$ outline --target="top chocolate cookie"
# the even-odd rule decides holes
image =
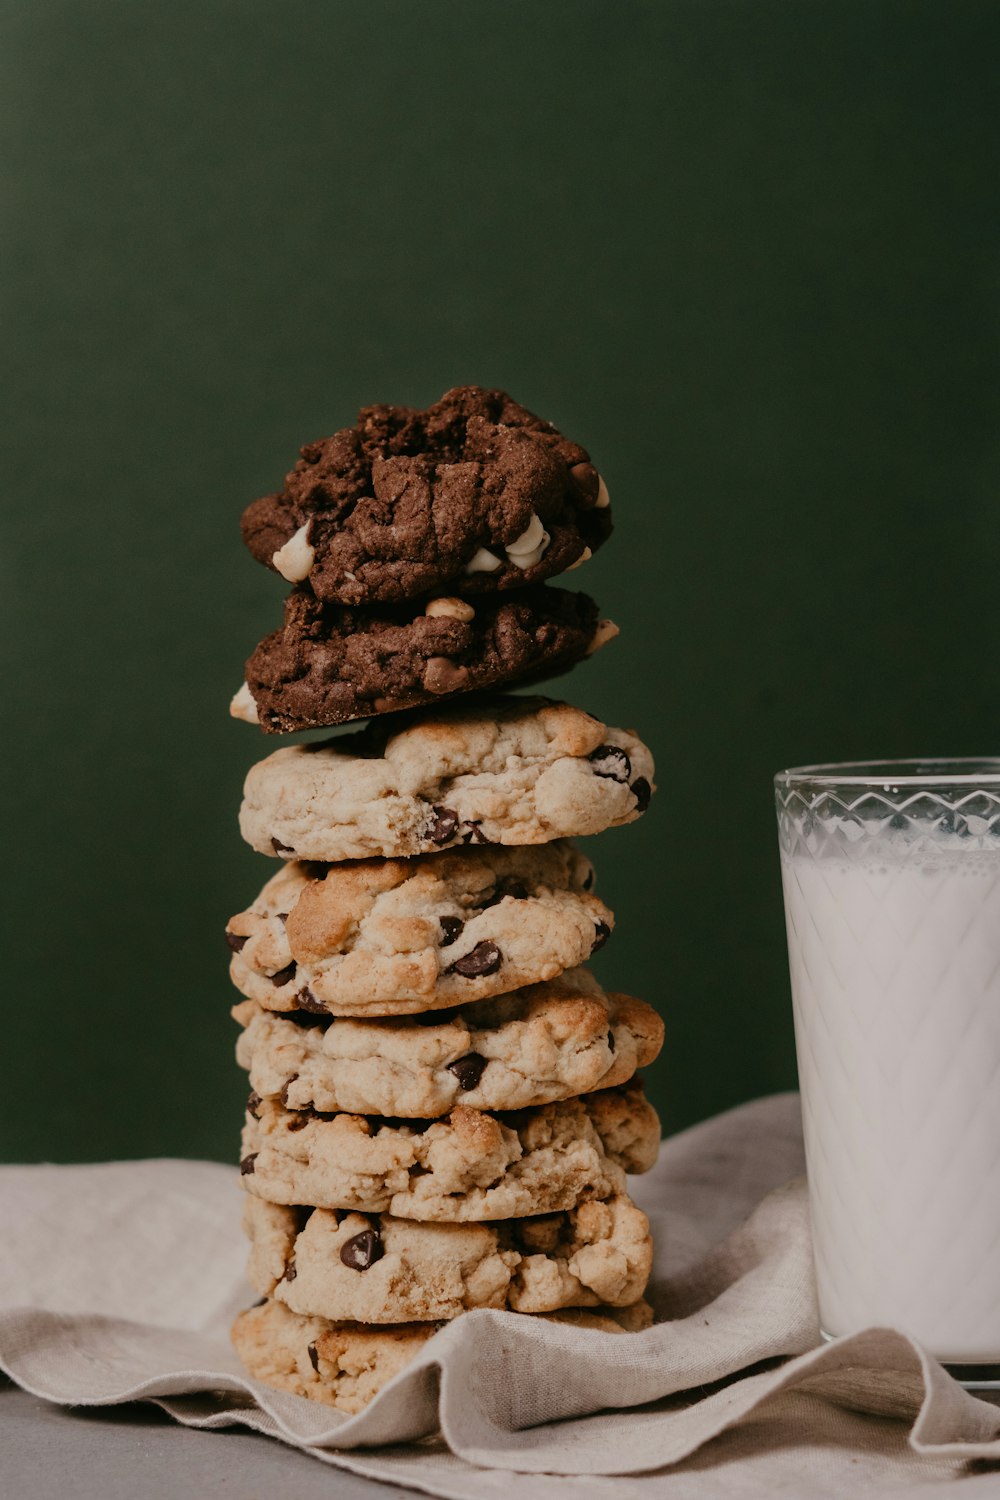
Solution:
[[[242,535],[253,556],[293,583],[306,583],[319,600],[349,605],[396,602],[415,598],[446,585],[457,594],[480,594],[535,584],[584,562],[611,534],[608,492],[585,450],[501,391],[466,385],[449,391],[425,411],[383,404],[361,409],[356,425],[304,446],[281,491],[251,503],[242,516]]]

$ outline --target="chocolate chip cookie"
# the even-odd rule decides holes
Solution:
[[[619,993],[606,994],[590,972],[577,967],[551,981],[445,1012],[433,1012],[418,1019],[378,1020],[335,1019],[300,1010],[283,1016],[244,999],[232,1012],[243,1027],[237,1045],[237,1060],[249,1072],[254,1108],[261,1099],[279,1098],[288,1109],[419,1118],[441,1117],[461,1103],[483,1111],[519,1110],[623,1084],[659,1054],[664,1031],[662,1019],[647,1003]]]
[[[230,920],[225,934],[232,953],[231,976],[238,990],[268,1009],[324,1011],[340,1015],[398,1015],[453,1006],[551,979],[582,962],[606,942],[614,923],[612,912],[590,892],[594,876],[590,861],[563,840],[522,849],[470,847],[406,860],[374,859],[328,866],[294,862],[283,867],[266,885],[251,907]]]
[[[652,754],[632,731],[611,728],[578,708],[543,698],[500,696],[480,705],[460,705],[408,719],[378,721],[365,729],[316,743],[282,748],[252,767],[246,779],[239,824],[245,839],[260,852],[288,858],[340,861],[374,855],[404,857],[463,844],[537,845],[561,837],[589,835],[636,820],[647,807],[654,789]]]
[[[495,593],[539,582],[585,561],[610,535],[611,523],[607,490],[585,450],[500,391],[471,386],[452,389],[425,411],[382,404],[361,410],[356,425],[304,446],[281,491],[249,505],[241,521],[244,540],[255,557],[293,583],[305,583],[318,599],[348,605],[400,602],[443,588],[460,595]]]
[[[248,1196],[243,1223],[252,1244],[247,1277],[258,1294],[271,1297],[302,1316],[376,1324],[446,1321],[476,1307],[508,1308],[520,1312],[548,1312],[568,1307],[629,1307],[642,1297],[652,1268],[652,1247],[648,1220],[626,1195],[592,1199],[567,1212],[490,1224],[419,1223],[386,1215],[364,1215],[278,1205]]]
[[[232,1343],[251,1376],[264,1383],[319,1402],[351,1415],[363,1409],[389,1381],[419,1354],[445,1323],[429,1322],[369,1327],[358,1323],[335,1323],[327,1319],[294,1313],[281,1302],[268,1300],[239,1314],[232,1328]],[[625,1308],[568,1309],[540,1316],[579,1327],[612,1334],[641,1331],[652,1323],[652,1310],[641,1300]]]
[[[359,609],[321,603],[303,589],[294,590],[285,603],[285,626],[262,641],[246,663],[246,683],[233,700],[230,713],[274,733],[341,724],[485,689],[556,677],[613,638],[618,628],[599,618],[597,605],[587,595],[536,586],[505,598],[477,601],[475,606],[456,599]]]
[[[464,1222],[505,1219],[567,1210],[585,1199],[607,1197],[625,1190],[625,1173],[645,1172],[654,1164],[659,1146],[660,1124],[637,1079],[619,1088],[509,1114],[486,1114],[461,1103],[445,1119],[396,1121],[357,1115],[288,1110],[273,1098],[250,1104],[243,1133],[240,1180],[249,1192],[271,1202],[390,1214],[420,1221]]]

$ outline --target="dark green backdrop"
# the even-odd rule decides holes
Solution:
[[[996,752],[998,278],[996,52],[1000,31],[994,0],[509,0],[490,6],[467,0],[169,0],[7,0],[2,17],[7,414],[13,446],[4,489],[6,964],[0,1152],[9,1159],[233,1153],[245,1085],[234,1064],[222,925],[274,868],[239,842],[235,819],[243,773],[272,743],[226,717],[246,653],[277,622],[282,586],[243,553],[236,524],[243,504],[278,483],[302,442],[350,421],[361,402],[426,402],[457,381],[502,385],[588,445],[610,482],[619,529],[584,577],[622,629],[621,640],[567,681],[567,694],[599,714],[638,727],[658,752],[660,792],[647,819],[596,843],[602,891],[620,917],[600,973],[663,1007],[669,1043],[650,1083],[670,1128],[795,1081],[769,777],[778,767],[817,758]]]

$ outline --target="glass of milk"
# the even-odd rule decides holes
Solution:
[[[1000,1381],[1000,759],[814,765],[782,772],[774,778],[820,1314],[824,1337],[835,1337],[876,1325],[902,1328],[922,1345],[970,1385]]]

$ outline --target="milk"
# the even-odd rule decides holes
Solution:
[[[894,848],[890,839],[856,862],[841,851],[781,855],[821,1323],[825,1333],[836,1337],[874,1324],[901,1327],[945,1362],[1000,1362],[1000,852],[971,839],[969,848]]]

